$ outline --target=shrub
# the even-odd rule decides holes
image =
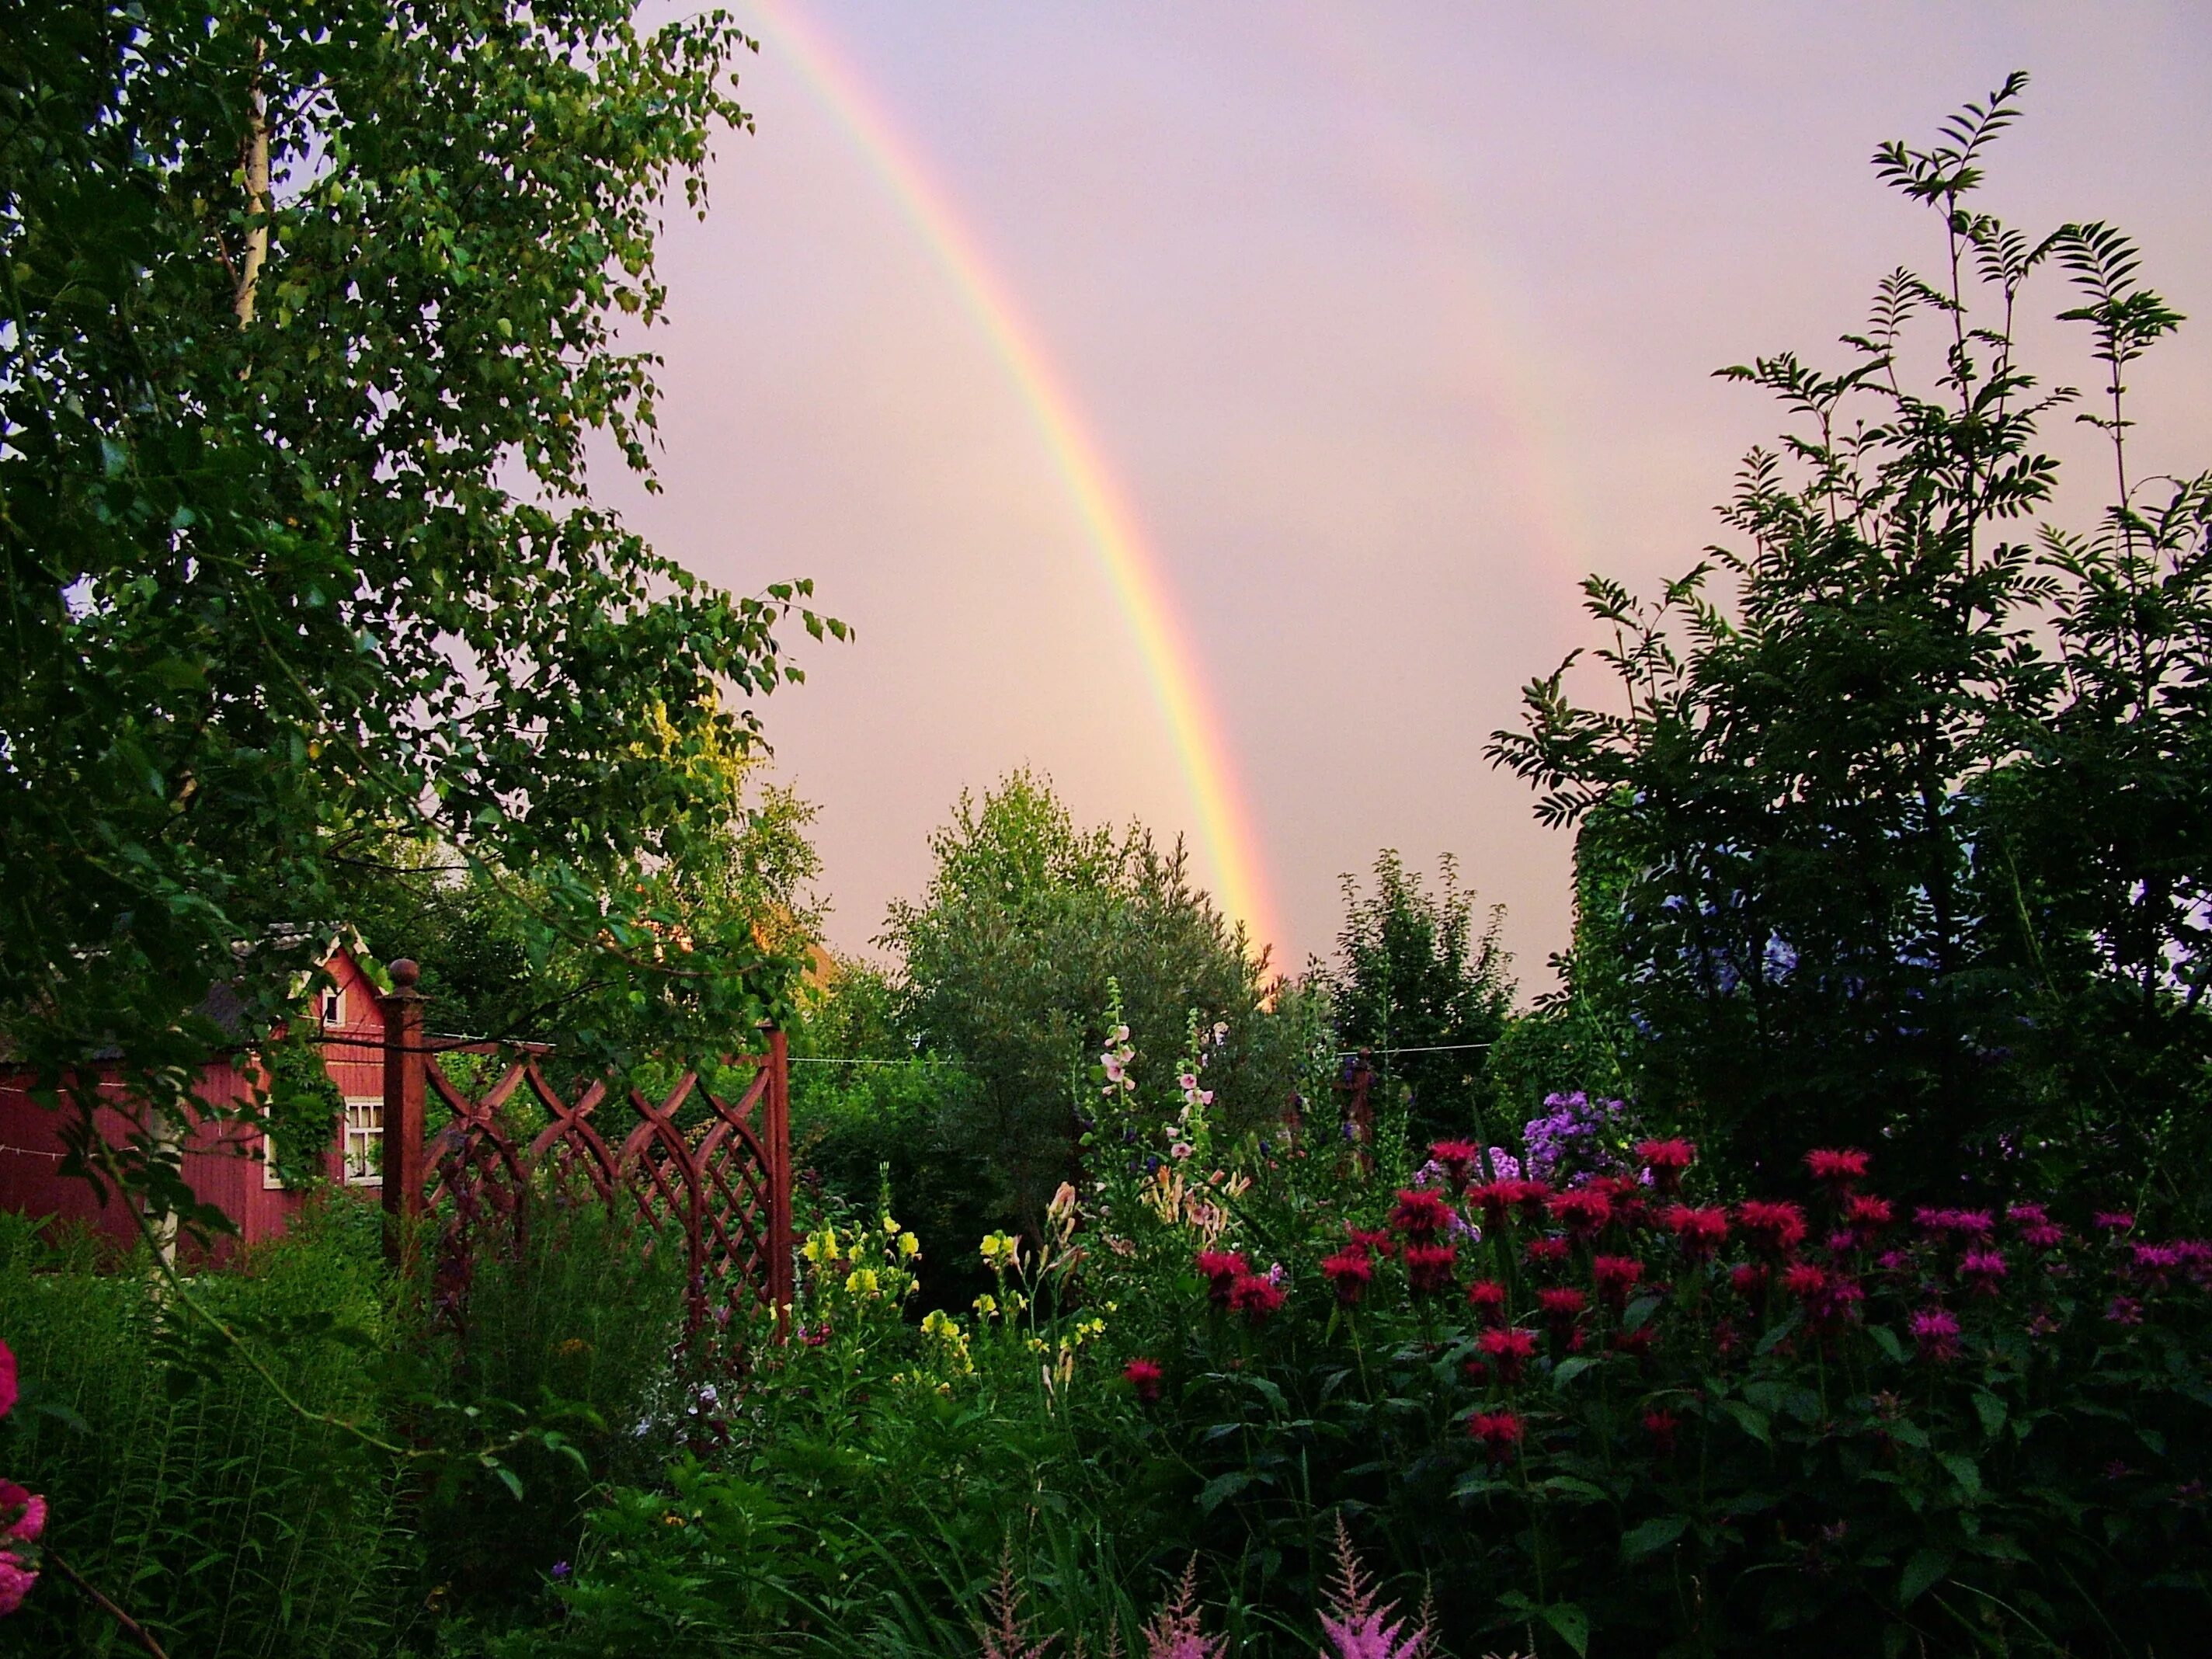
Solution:
[[[386,1653],[402,1633],[401,1593],[415,1563],[396,1466],[337,1429],[304,1418],[276,1400],[261,1380],[186,1346],[178,1321],[166,1316],[144,1271],[116,1271],[88,1238],[45,1243],[25,1218],[0,1215],[0,1323],[35,1395],[15,1419],[7,1474],[48,1498],[46,1545],[177,1652],[204,1656]],[[380,1395],[373,1346],[389,1334],[389,1308],[372,1212],[335,1194],[304,1212],[288,1239],[243,1253],[235,1269],[194,1279],[193,1291],[234,1325],[283,1338],[264,1345],[283,1384],[304,1407],[376,1425]],[[0,1651],[31,1654],[126,1651],[113,1623],[51,1569],[18,1615],[0,1623]]]

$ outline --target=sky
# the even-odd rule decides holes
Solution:
[[[778,777],[815,804],[832,944],[866,952],[891,899],[918,895],[956,799],[1022,765],[1048,773],[1081,822],[1140,822],[1190,844],[1194,869],[1291,970],[1329,949],[1342,915],[1340,880],[1389,847],[1424,869],[1447,854],[1503,924],[1524,992],[1543,989],[1570,927],[1570,836],[1535,823],[1529,789],[1483,757],[1490,732],[1516,722],[1521,687],[1599,637],[1580,611],[1579,579],[1597,570],[1646,591],[1700,558],[1744,450],[1783,429],[1778,410],[1711,371],[1785,348],[1834,365],[1888,270],[1938,262],[1940,225],[1877,184],[1868,159],[1881,140],[1931,141],[1942,118],[2019,67],[2033,73],[2025,119],[1996,146],[1983,205],[2033,232],[2092,217],[2118,222],[2143,246],[2146,280],[2200,325],[2136,368],[2132,384],[2144,467],[2195,473],[2212,459],[2212,9],[2184,5],[1351,4],[732,0],[762,51],[739,65],[755,131],[719,139],[705,222],[671,211],[659,258],[672,305],[645,341],[663,357],[657,495],[604,468],[603,491],[664,552],[733,589],[804,574],[854,642],[799,646],[807,678],[762,708]],[[2046,321],[2072,301],[2054,271],[2032,295],[2033,366],[2068,384],[2092,375],[2079,332]],[[2071,428],[2059,431],[2073,483],[2057,516],[2087,522],[2105,465]]]

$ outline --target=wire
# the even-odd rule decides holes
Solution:
[[[1490,1042],[1458,1044],[1348,1050],[1338,1052],[1334,1057],[1338,1059],[1354,1058],[1361,1054],[1382,1055],[1455,1052],[1488,1049],[1495,1045]]]
[[[893,1066],[916,1065],[968,1069],[963,1061],[920,1057],[894,1060],[866,1058],[847,1058],[799,1056],[787,1056],[790,1065],[819,1064],[823,1065]]]

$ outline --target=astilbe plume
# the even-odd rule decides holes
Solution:
[[[1003,1547],[999,1575],[987,1601],[990,1620],[979,1629],[980,1659],[1046,1659],[1056,1637],[1048,1635],[1041,1638],[1032,1637],[1022,1612],[1023,1595],[1015,1579],[1011,1541]]]
[[[1226,1644],[1226,1636],[1208,1637],[1203,1632],[1200,1611],[1196,1598],[1196,1556],[1188,1563],[1177,1587],[1143,1629],[1146,1659],[1220,1659]]]
[[[1336,1521],[1335,1570],[1325,1591],[1321,1622],[1326,1644],[1317,1659],[1425,1659],[1435,1648],[1435,1631],[1425,1612],[1409,1632],[1395,1603],[1382,1598],[1374,1582],[1356,1557],[1340,1515]]]

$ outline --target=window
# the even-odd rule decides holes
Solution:
[[[348,1185],[381,1186],[384,1103],[381,1097],[348,1098],[344,1103],[343,1153],[343,1179]]]
[[[381,1147],[383,1130],[383,1102],[380,1097],[348,1097],[343,1103],[342,1158],[343,1180],[347,1185],[378,1187],[381,1185]],[[281,1189],[284,1185],[278,1174],[274,1142],[264,1134],[262,1147],[264,1189]]]
[[[344,1003],[343,990],[337,987],[325,988],[321,994],[321,1021],[326,1026],[335,1027],[343,1024]]]

